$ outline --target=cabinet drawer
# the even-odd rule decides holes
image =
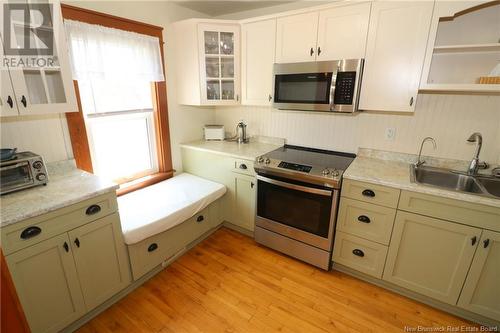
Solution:
[[[379,185],[346,179],[343,180],[341,196],[350,198],[393,208],[397,208],[400,192],[401,190]]]
[[[451,221],[452,221],[496,231],[500,231],[500,208],[488,206],[447,198],[439,197],[431,195],[406,191],[402,191],[398,209]]]
[[[82,225],[93,221],[117,211],[116,193],[111,192],[106,194],[65,207],[52,212],[28,219],[24,221],[7,226],[1,230],[2,248],[6,255],[40,242],[62,233],[78,227]]]
[[[133,276],[134,280],[136,280],[178,252],[190,243],[212,228],[212,224],[210,220],[210,206],[186,221],[178,225],[173,228],[148,238],[138,243],[134,244],[128,246]]]
[[[232,171],[239,173],[253,176],[256,174],[254,168],[254,162],[249,160],[243,160],[237,159],[236,161],[235,159],[234,170]]]
[[[343,197],[340,202],[339,216],[336,229],[344,232],[386,245],[388,245],[390,240],[392,230],[396,211],[395,209],[385,207]]]
[[[377,278],[381,278],[383,271],[388,249],[386,246],[338,231],[337,231],[334,244],[333,257],[333,261]]]

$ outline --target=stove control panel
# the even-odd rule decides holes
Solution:
[[[292,163],[282,161],[282,162],[279,163],[278,167],[281,168],[297,171],[302,172],[309,173],[313,167],[304,165]]]

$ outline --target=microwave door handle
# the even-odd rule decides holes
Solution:
[[[332,191],[319,189],[288,183],[273,179],[272,179],[258,175],[255,177],[259,180],[278,186],[294,190],[298,190],[298,191],[326,196],[330,197],[332,195]]]
[[[330,97],[329,95],[330,103],[330,111],[335,111],[335,106],[336,108],[334,101],[336,85],[337,74],[336,73],[338,72],[336,72],[332,74],[332,76],[330,88]]]

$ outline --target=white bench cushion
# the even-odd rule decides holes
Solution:
[[[187,173],[183,173],[170,179],[131,193],[119,197],[118,201],[121,224],[125,242],[130,245],[167,230],[187,220],[225,194],[226,186]]]

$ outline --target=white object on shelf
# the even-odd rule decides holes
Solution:
[[[204,137],[206,141],[212,140],[219,141],[223,141],[225,137],[225,133],[224,126],[222,125],[205,125],[204,128]]]

